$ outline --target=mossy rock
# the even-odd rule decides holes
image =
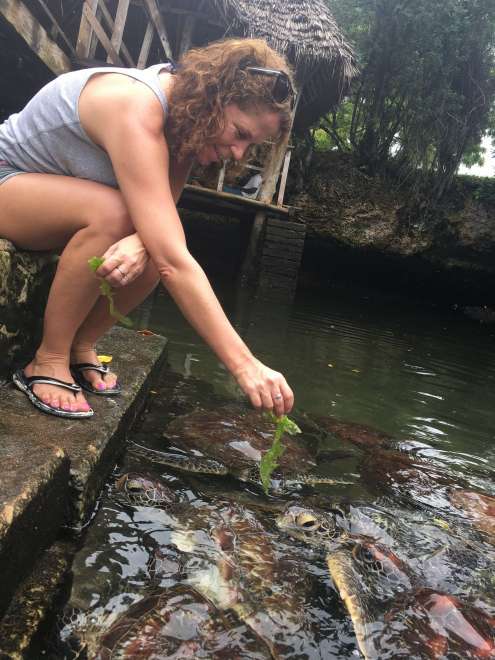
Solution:
[[[0,307],[1,311],[0,322],[0,376],[8,372],[17,359],[34,348],[41,331],[43,312],[51,282],[55,271],[57,258],[53,253],[41,252],[30,252],[17,250],[13,244],[4,239],[0,239]]]

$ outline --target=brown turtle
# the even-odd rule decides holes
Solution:
[[[176,586],[147,596],[135,603],[113,623],[92,648],[93,644],[88,644],[89,657],[98,660],[127,659],[131,660],[174,659],[180,658],[226,660],[243,658],[261,660],[272,657],[260,639],[231,615],[218,610],[206,599],[189,587],[182,585]]]
[[[335,514],[291,504],[276,520],[280,528],[294,536],[324,549],[330,575],[351,617],[360,649],[366,659],[425,658],[466,658],[495,657],[494,620],[489,614],[449,594],[424,587],[421,577],[386,545],[366,536],[352,533],[349,523],[344,522]]]
[[[188,472],[221,475],[232,475],[242,481],[260,485],[259,464],[262,456],[272,445],[275,428],[275,422],[256,411],[234,406],[225,406],[212,410],[198,410],[176,418],[167,426],[164,435],[169,445],[185,453],[155,451],[132,442],[132,450],[155,462]],[[304,484],[345,484],[350,482],[332,479],[316,473],[317,468],[316,451],[311,451],[311,443],[307,437],[284,434],[281,440],[286,449],[279,461],[279,468],[272,476],[272,490],[285,490]],[[349,455],[344,452],[327,452],[322,458],[338,458]]]
[[[173,577],[184,581],[222,612],[231,611],[261,639],[275,658],[291,656],[291,639],[303,647],[314,648],[313,631],[304,616],[309,580],[299,572],[294,572],[294,559],[281,556],[277,541],[252,512],[237,504],[216,501],[215,505],[188,503],[172,501],[165,486],[167,512],[173,530],[170,537],[170,546],[183,555],[180,567],[169,547],[159,547],[154,552],[150,566],[154,582]],[[128,504],[144,504],[162,509],[162,493],[164,485],[158,479],[132,472],[119,478],[114,487],[120,501],[123,497]]]
[[[319,417],[313,421],[327,432],[362,449],[364,453],[360,462],[360,478],[372,492],[380,493],[387,492],[397,500],[401,500],[414,505],[424,505],[454,513],[459,510],[465,519],[469,520],[474,528],[480,531],[491,541],[495,541],[495,497],[475,489],[462,477],[408,450],[415,443],[400,443],[385,433],[354,422],[347,422],[330,417]],[[483,472],[480,476],[485,478],[492,476]]]

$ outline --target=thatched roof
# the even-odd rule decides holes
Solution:
[[[278,51],[285,54],[295,69],[298,83],[302,90],[296,121],[296,128],[302,128],[312,124],[340,101],[356,71],[353,53],[351,48],[344,38],[326,4],[321,0],[209,0],[209,5],[216,8],[225,21],[227,36],[240,35],[252,37],[263,37]],[[204,12],[206,8],[203,2]]]

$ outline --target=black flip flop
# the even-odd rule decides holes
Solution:
[[[121,387],[117,382],[113,388],[104,390],[99,390],[93,387],[90,383],[84,376],[84,372],[90,370],[96,371],[102,374],[107,374],[109,370],[108,366],[104,364],[81,363],[71,364],[70,366],[72,374],[75,380],[82,389],[89,393],[102,396],[112,396],[121,394]]]
[[[45,413],[64,418],[79,419],[92,417],[94,413],[92,409],[85,411],[68,411],[58,408],[53,407],[43,402],[33,391],[33,385],[42,383],[61,387],[76,393],[81,392],[81,387],[74,383],[69,383],[52,377],[38,376],[27,377],[22,369],[18,369],[12,376],[13,381],[17,388],[27,395],[30,401],[36,408]]]

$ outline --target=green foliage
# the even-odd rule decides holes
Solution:
[[[278,466],[278,460],[284,452],[285,448],[280,440],[285,432],[290,435],[294,435],[301,432],[297,424],[284,415],[278,418],[272,413],[267,413],[275,424],[274,439],[271,448],[263,454],[259,468],[261,480],[265,494],[268,494],[270,485],[271,475]]]
[[[114,293],[107,280],[101,279],[100,286],[100,291],[102,295],[108,299],[110,315],[125,326],[129,328],[133,327],[133,323],[131,319],[121,314],[115,306],[114,299]],[[89,269],[94,273],[103,263],[105,258],[94,256],[88,260]]]
[[[433,198],[438,199],[449,186],[463,158],[476,158],[479,154],[478,146],[485,131],[495,135],[493,74],[495,69],[495,13],[492,0],[379,0],[326,0],[340,26],[354,45],[361,71],[359,78],[354,82],[350,99],[338,112],[323,119],[319,125],[332,136],[333,146],[343,151],[351,150],[360,165],[364,165],[371,174],[387,174],[391,172],[400,180],[420,186],[422,180],[427,180]]]

